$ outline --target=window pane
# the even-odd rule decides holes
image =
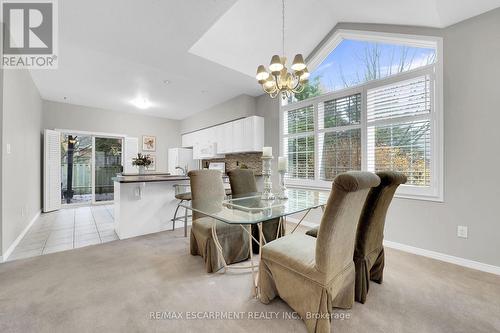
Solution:
[[[285,154],[288,158],[288,167],[287,178],[306,179],[314,179],[314,135],[295,138],[285,138],[284,141]]]
[[[320,103],[318,110],[319,125],[319,129],[329,128],[352,125],[360,125],[361,105],[361,97],[360,93],[355,95],[349,96],[332,100],[326,101],[324,103]]]
[[[367,95],[367,115],[368,121],[372,121],[405,116],[414,116],[428,114],[431,112],[430,77],[427,75],[423,76],[368,90]]]
[[[321,133],[319,139],[320,165],[320,180],[332,181],[338,174],[352,170],[361,170],[361,129],[353,129],[351,130],[325,133]]]
[[[405,173],[408,178],[407,184],[421,186],[431,186],[431,171],[430,164],[431,158],[430,121],[421,121],[381,126],[368,127],[368,169],[374,172],[388,170],[399,171]]]
[[[319,66],[312,71],[309,82],[303,91],[285,102],[300,101],[326,93],[362,84],[369,81],[386,78],[399,73],[406,72],[421,67],[432,64],[436,62],[436,50],[432,48],[425,48],[367,41],[345,39],[335,48]]]
[[[284,113],[284,134],[294,134],[299,133],[310,132],[314,130],[314,110],[312,105],[300,109],[294,110],[289,111]]]

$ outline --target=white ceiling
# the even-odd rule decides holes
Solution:
[[[281,0],[141,0],[59,0],[59,68],[55,70],[32,70],[32,76],[44,99],[67,102],[74,104],[181,119],[243,93],[254,95],[261,93],[254,79],[255,68],[259,64],[267,64],[271,55],[280,53]],[[306,57],[338,22],[364,22],[444,27],[500,6],[500,0],[457,1],[453,0],[309,0],[286,0],[287,54],[303,53]],[[154,106],[147,110],[140,110],[129,102],[138,97],[146,97]],[[164,84],[163,80],[169,80],[171,84]]]

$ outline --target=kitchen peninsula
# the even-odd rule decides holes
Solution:
[[[178,201],[175,197],[175,185],[183,184],[189,185],[189,178],[184,176],[161,174],[144,175],[136,175],[118,176],[114,178],[114,220],[116,233],[120,239],[123,239],[170,229],[172,226],[172,220]]]

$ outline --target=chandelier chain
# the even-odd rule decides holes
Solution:
[[[285,54],[285,0],[282,0],[282,55],[284,58]]]

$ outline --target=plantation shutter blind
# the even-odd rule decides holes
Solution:
[[[61,207],[61,149],[60,132],[46,129],[44,132],[44,170],[43,179],[44,183],[43,210],[44,212],[48,212],[60,209]]]
[[[314,179],[315,166],[314,159],[315,146],[314,129],[314,109],[312,105],[288,111],[284,113],[283,122],[283,130],[284,136],[283,140],[284,154],[288,160],[288,170],[286,176],[287,178],[302,179]]]
[[[367,91],[367,158],[368,170],[376,172],[386,170],[400,171],[406,174],[408,178],[407,185],[431,186],[431,107],[432,79],[430,75],[423,75],[418,77],[372,89]]]
[[[318,103],[318,147],[319,179],[325,181],[332,181],[338,174],[352,170],[361,170],[361,93],[351,95]]]
[[[425,75],[419,77],[368,90],[367,95],[367,118],[368,122],[384,119],[412,116],[427,115],[431,113],[431,97],[430,92],[431,80],[430,75]]]

